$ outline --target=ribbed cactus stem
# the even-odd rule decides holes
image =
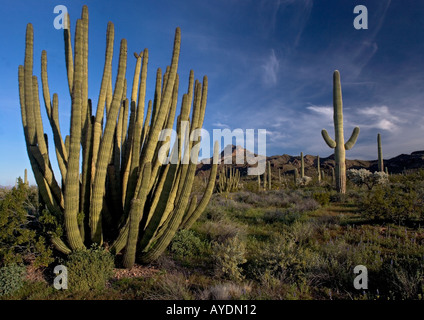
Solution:
[[[384,167],[383,156],[382,147],[381,136],[379,132],[377,136],[378,152],[378,171],[383,172],[384,172]]]
[[[342,194],[346,193],[346,175],[345,152],[353,147],[357,140],[360,131],[359,127],[355,127],[349,140],[345,144],[343,126],[343,112],[342,93],[340,79],[340,73],[336,70],[333,75],[333,106],[334,114],[333,116],[335,132],[335,140],[331,139],[328,133],[324,128],[322,131],[322,136],[329,147],[335,149],[335,158],[336,166],[335,170],[336,186],[337,191]]]
[[[27,185],[28,185],[28,178],[27,169],[25,169],[24,172],[24,184]]]
[[[270,191],[272,187],[271,184],[272,177],[271,176],[271,164],[269,160],[268,163],[268,188]]]
[[[317,168],[318,178],[318,182],[320,183],[322,178],[321,175],[320,162],[320,158],[318,154],[317,159]]]
[[[297,185],[299,177],[298,170],[296,167],[294,170],[294,181],[295,185]]]
[[[118,68],[114,90],[112,86],[112,67],[114,32],[113,23],[108,23],[106,38],[106,52],[102,80],[94,117],[88,92],[88,9],[84,5],[81,17],[76,24],[74,46],[74,54],[71,41],[69,14],[65,18],[65,57],[71,104],[70,134],[63,141],[59,125],[59,102],[57,93],[51,98],[47,74],[47,53],[43,51],[41,57],[41,78],[45,108],[53,133],[55,150],[62,179],[62,187],[56,182],[50,161],[47,136],[43,129],[37,77],[33,75],[33,28],[31,24],[27,25],[25,48],[25,63],[18,68],[19,94],[24,135],[29,159],[39,191],[40,201],[58,220],[65,233],[66,242],[58,236],[61,232],[52,233],[51,241],[56,249],[66,254],[79,250],[92,243],[100,244],[104,241],[111,252],[116,254],[123,251],[123,265],[128,268],[133,267],[137,254],[142,262],[149,262],[158,257],[166,248],[179,228],[189,228],[205,209],[215,187],[218,158],[218,143],[214,148],[214,160],[207,185],[202,198],[199,202],[192,191],[201,141],[200,135],[195,135],[203,125],[207,99],[208,79],[204,75],[202,83],[194,79],[194,72],[190,71],[189,92],[183,96],[180,114],[177,118],[177,139],[170,156],[176,163],[172,162],[165,165],[162,161],[162,146],[168,146],[169,139],[159,143],[158,135],[165,129],[173,129],[178,101],[179,77],[177,73],[181,39],[181,30],[176,28],[171,62],[164,75],[158,70],[154,105],[150,99],[147,112],[144,118],[148,55],[147,49],[136,55],[136,60],[130,100],[128,100],[126,90],[127,44],[125,39],[121,40]],[[228,185],[230,189],[238,188],[241,171],[230,167],[227,173],[224,168],[220,183]],[[183,151],[185,158],[190,157],[191,162],[182,163],[180,157]],[[182,121],[191,125],[185,131],[182,127]],[[188,138],[182,147],[183,133]],[[24,183],[29,183],[26,169]],[[164,154],[169,156],[169,148]],[[196,143],[191,137],[197,137]]]

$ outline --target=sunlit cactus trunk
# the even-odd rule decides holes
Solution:
[[[336,190],[342,194],[346,193],[346,174],[345,151],[351,149],[356,142],[359,132],[359,127],[355,127],[350,139],[345,143],[343,125],[343,110],[342,95],[340,79],[340,73],[336,70],[333,75],[333,104],[334,114],[333,114],[335,134],[335,140],[333,140],[325,129],[322,130],[322,136],[329,147],[335,149],[335,161],[336,165],[335,170]]]

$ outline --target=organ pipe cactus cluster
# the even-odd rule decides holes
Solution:
[[[335,158],[336,166],[335,170],[336,188],[338,192],[344,194],[346,191],[346,175],[345,152],[353,147],[357,140],[360,131],[359,127],[355,127],[350,138],[346,143],[344,142],[343,119],[343,110],[342,95],[340,79],[340,74],[338,70],[336,70],[333,75],[333,100],[334,118],[335,140],[333,140],[325,129],[322,130],[322,135],[325,141],[330,148],[335,149]]]
[[[379,132],[377,136],[378,152],[378,171],[383,172],[384,172],[384,167],[383,156],[382,149],[381,136]]]
[[[217,185],[217,191],[218,193],[222,193],[233,192],[239,189],[240,177],[240,171],[232,167],[228,167],[222,166],[221,172],[220,172]]]
[[[84,5],[81,18],[76,23],[74,43],[72,47],[69,19],[64,31],[67,74],[71,103],[70,135],[63,137],[59,125],[59,100],[57,94],[50,95],[47,72],[47,53],[43,50],[41,58],[41,78],[44,103],[53,134],[55,151],[61,175],[61,181],[56,178],[50,161],[43,126],[38,91],[38,78],[33,75],[33,24],[27,24],[24,66],[19,66],[19,88],[22,119],[28,156],[42,199],[50,213],[54,216],[59,227],[52,232],[52,242],[57,249],[66,254],[75,250],[84,249],[92,243],[101,244],[106,240],[109,244],[109,250],[114,253],[124,252],[124,267],[132,267],[137,256],[139,262],[146,263],[156,259],[165,249],[179,228],[189,228],[205,208],[213,191],[216,177],[218,156],[218,144],[214,148],[214,159],[208,183],[200,203],[194,196],[190,198],[201,141],[187,138],[196,130],[202,127],[206,107],[208,84],[207,77],[203,77],[203,83],[194,80],[194,72],[190,72],[188,90],[183,96],[180,113],[177,119],[177,137],[172,149],[169,138],[159,142],[159,134],[165,129],[172,129],[177,109],[179,77],[177,72],[181,39],[180,28],[176,29],[171,63],[164,74],[159,67],[156,74],[156,88],[153,102],[149,101],[145,117],[146,82],[149,53],[147,49],[135,55],[136,62],[130,98],[126,94],[127,41],[122,39],[120,45],[118,69],[115,84],[112,88],[112,59],[114,47],[114,26],[110,21],[107,27],[105,60],[96,113],[92,114],[92,102],[88,98],[88,9]],[[176,161],[163,161],[170,158]]]

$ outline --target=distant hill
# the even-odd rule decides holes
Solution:
[[[388,168],[389,173],[400,173],[406,170],[424,168],[424,151],[416,151],[409,154],[402,154],[390,159],[384,159],[384,166]],[[266,160],[271,162],[271,167],[273,172],[281,168],[281,173],[289,172],[297,168],[299,169],[301,165],[300,155],[294,156],[283,154],[266,157]],[[252,167],[257,165],[249,165],[246,160],[243,164],[235,164],[237,154],[242,159],[247,154],[258,156],[240,146],[231,145],[227,145],[221,153],[221,166],[225,160],[229,161],[230,155],[233,161],[231,165],[239,169],[242,175],[247,175],[247,167]],[[355,159],[355,160],[346,159],[346,169],[357,169],[364,168],[372,171],[376,171],[378,167],[377,160],[368,161]],[[310,176],[316,175],[317,161],[317,156],[311,155],[304,155],[305,175]],[[320,158],[321,169],[329,173],[335,165],[334,155],[324,158]],[[197,173],[201,175],[205,175],[212,165],[209,164],[198,164]]]

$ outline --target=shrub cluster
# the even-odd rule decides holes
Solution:
[[[24,266],[13,263],[0,267],[0,296],[13,294],[21,288],[24,284],[23,278],[26,270]]]
[[[94,246],[87,250],[75,251],[68,255],[66,263],[64,262],[68,270],[68,289],[71,291],[77,292],[93,290],[100,290],[104,289],[108,280],[113,276],[114,264],[114,260],[113,256],[102,248]]]

